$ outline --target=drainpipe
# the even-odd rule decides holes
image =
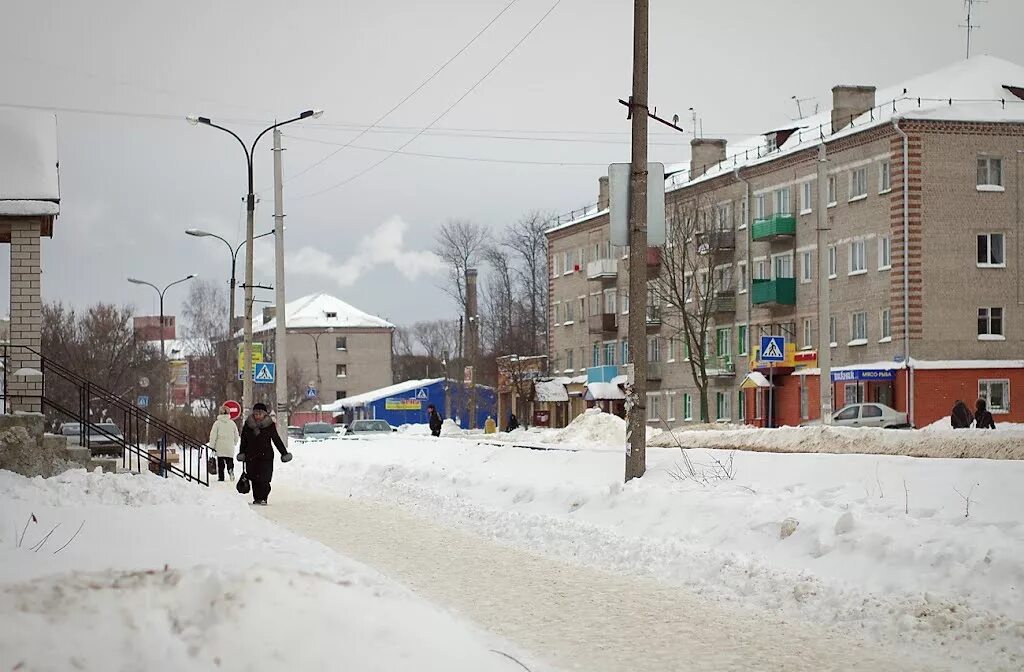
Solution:
[[[737,180],[744,183],[745,187],[746,217],[744,222],[747,232],[746,257],[746,265],[748,286],[744,288],[747,299],[746,326],[746,340],[745,349],[747,353],[748,363],[750,355],[749,351],[752,346],[751,325],[752,303],[752,293],[750,282],[753,270],[752,263],[752,209],[751,192],[752,188],[750,182],[741,176],[739,167],[734,167],[733,174]],[[754,404],[757,405],[757,396],[755,395]]]
[[[913,383],[913,370],[910,357],[909,312],[909,138],[899,125],[902,117],[894,117],[892,126],[902,139],[903,202],[903,339],[904,361],[907,371],[906,386],[908,417],[908,422],[913,426],[914,410]]]

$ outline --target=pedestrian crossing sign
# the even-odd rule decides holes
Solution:
[[[426,388],[420,388],[416,390],[415,399],[422,400],[428,400],[428,394]]]
[[[271,384],[275,382],[276,365],[271,362],[263,362],[254,366],[254,381],[257,383]]]
[[[784,362],[786,358],[785,355],[786,350],[785,337],[781,336],[762,336],[760,340],[760,353],[759,358],[761,362],[774,363]]]

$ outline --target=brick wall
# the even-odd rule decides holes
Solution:
[[[11,221],[11,255],[10,338],[12,346],[26,346],[12,348],[7,385],[12,410],[31,412],[41,412],[42,381],[15,376],[15,372],[23,368],[39,370],[41,365],[39,356],[24,348],[31,348],[37,354],[40,350],[41,308],[40,287],[40,222],[36,219],[16,219]]]

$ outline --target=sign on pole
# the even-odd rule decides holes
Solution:
[[[224,402],[223,406],[227,407],[230,420],[234,420],[240,417],[242,409],[240,403],[233,400],[229,400]]]
[[[254,366],[263,362],[264,360],[264,350],[263,343],[254,342],[256,343],[252,343],[252,363]],[[238,344],[238,370],[242,371],[245,367],[245,353],[244,344]]]
[[[474,371],[473,366],[466,366],[464,369],[464,384],[468,386],[473,384]]]
[[[149,405],[149,395],[139,395],[137,398],[137,406],[141,408],[147,408]]]
[[[631,163],[614,163],[609,165],[608,173],[609,189],[609,212],[611,243],[616,246],[629,247],[629,215]],[[647,238],[649,247],[664,245],[666,241],[665,208],[665,190],[664,163],[647,163]]]
[[[784,336],[761,336],[759,357],[760,361],[768,363],[780,363],[785,361],[786,344]]]
[[[316,388],[312,386],[306,388],[305,396],[309,400],[316,399],[318,395],[318,392]]]
[[[254,366],[254,383],[271,384],[275,382],[276,367],[275,363],[269,362],[263,362]]]

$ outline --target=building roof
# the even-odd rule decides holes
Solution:
[[[592,382],[587,384],[586,388],[585,399],[590,400],[621,400],[625,399],[625,394],[619,385],[608,382]]]
[[[59,198],[58,165],[56,120],[53,114],[13,110],[0,110],[0,215],[24,216],[29,215],[56,215]]]
[[[330,404],[326,404],[315,410],[327,412],[335,412],[347,408],[355,408],[365,406],[380,400],[412,392],[420,388],[424,388],[444,381],[444,378],[411,380],[357,395],[338,400]]]
[[[335,297],[322,293],[316,293],[287,303],[285,309],[287,329],[318,329],[373,328],[395,328],[392,324],[381,318],[368,314]],[[254,322],[253,333],[261,333],[276,329],[276,317],[263,324],[262,318],[258,317]]]
[[[570,400],[565,385],[564,379],[557,379],[548,381],[537,381],[535,384],[535,396],[537,402],[564,402]]]

